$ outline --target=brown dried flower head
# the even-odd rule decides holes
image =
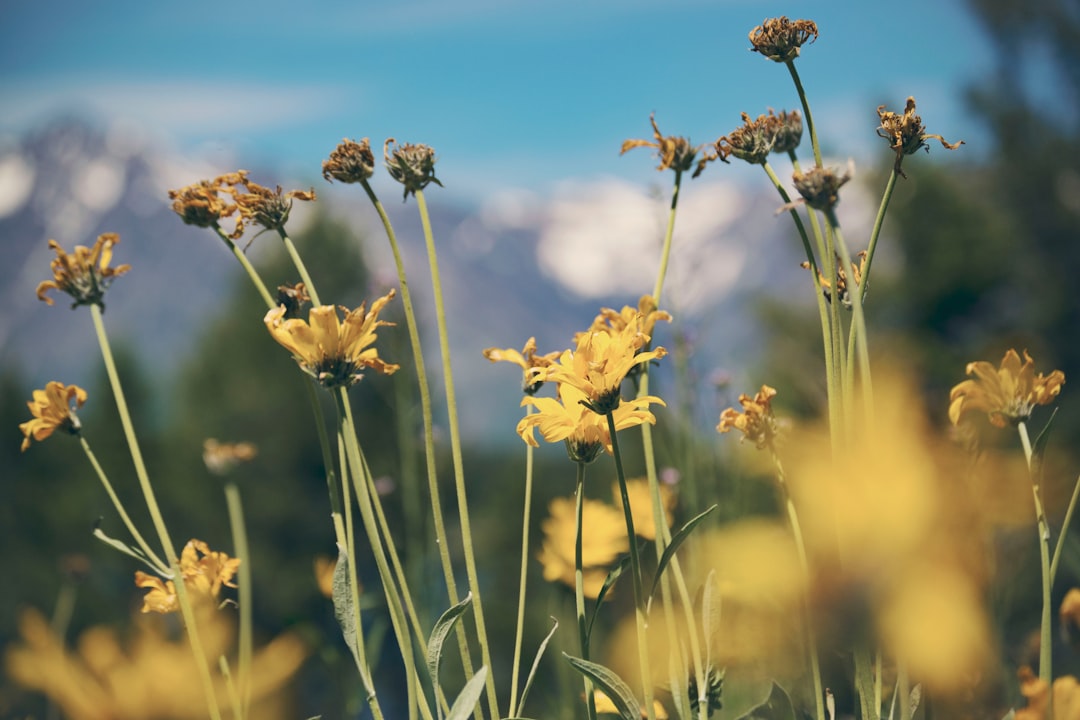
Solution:
[[[241,170],[220,176],[212,180],[202,180],[192,185],[169,191],[168,196],[173,201],[172,208],[186,224],[207,228],[217,227],[220,221],[233,215],[237,209],[232,200],[234,186],[245,181],[246,171]]]
[[[745,111],[741,115],[744,124],[735,130],[717,140],[716,145],[718,157],[726,162],[726,156],[732,155],[751,164],[764,164],[769,154],[773,151],[778,129],[778,119],[770,108],[769,115],[760,115],[753,121]]]
[[[234,237],[239,237],[244,225],[258,224],[267,230],[278,230],[283,232],[291,211],[293,200],[313,201],[317,198],[314,190],[305,191],[297,190],[283,191],[279,184],[274,191],[244,178],[243,184],[248,192],[235,191],[234,195],[241,222],[238,226]]]
[[[801,46],[818,38],[818,29],[815,22],[808,20],[790,20],[785,16],[767,19],[760,25],[751,30],[748,37],[752,45],[751,51],[758,52],[776,62],[790,63],[799,55]]]
[[[776,117],[776,134],[773,146],[773,153],[786,154],[795,150],[800,145],[803,131],[803,123],[801,115],[797,109],[790,111],[781,111]],[[772,115],[772,108],[768,111]]]
[[[304,304],[310,303],[310,297],[303,282],[299,282],[294,285],[280,285],[277,289],[277,305],[285,307],[284,318],[288,319],[300,317],[300,311]]]
[[[104,294],[114,279],[128,272],[131,266],[126,264],[110,267],[113,247],[121,241],[117,233],[104,233],[99,235],[92,247],[78,246],[69,254],[54,240],[49,240],[48,245],[57,255],[50,263],[53,279],[39,283],[36,292],[38,299],[50,305],[54,302],[46,293],[51,290],[59,290],[69,295],[73,300],[72,309],[81,305],[97,305],[104,310]]]
[[[689,170],[694,166],[695,158],[701,146],[692,146],[688,138],[677,136],[663,136],[659,130],[653,112],[650,116],[650,122],[654,132],[654,140],[636,139],[629,139],[623,142],[619,155],[626,153],[629,150],[639,147],[647,147],[656,148],[660,163],[657,170],[671,169],[677,172],[684,172]],[[701,172],[694,173],[694,178]]]
[[[837,255],[837,279],[836,286],[838,295],[843,306],[848,309],[852,310],[852,301],[849,291],[848,275],[843,267]],[[865,250],[857,254],[859,262],[851,261],[851,274],[857,288],[861,286],[867,262],[868,254]],[[828,302],[832,303],[833,291],[833,283],[819,271],[818,276],[823,295]],[[809,261],[804,261],[799,265],[805,269],[810,269]],[[862,293],[865,297],[866,292]]]
[[[328,159],[322,162],[322,175],[328,181],[336,180],[343,183],[362,183],[373,177],[375,161],[368,138],[363,138],[360,142],[344,139],[331,153]]]
[[[384,145],[384,162],[392,178],[404,186],[404,197],[422,190],[431,182],[442,187],[442,183],[435,177],[435,163],[437,159],[433,148],[423,144],[411,144],[397,145],[395,138],[388,138]]]
[[[896,152],[894,171],[906,178],[901,168],[904,155],[910,155],[924,147],[929,153],[929,146],[925,141],[930,138],[937,139],[947,149],[955,149],[965,143],[961,140],[955,143],[949,143],[941,135],[926,133],[920,116],[915,113],[916,105],[914,97],[908,97],[903,115],[885,110],[884,104],[877,108],[880,125],[876,132],[881,137],[889,141],[891,149]]]
[[[839,188],[850,180],[853,174],[853,167],[849,164],[848,171],[842,174],[832,168],[813,167],[804,173],[796,172],[793,176],[794,185],[809,207],[825,212],[831,211],[839,201]]]
[[[753,398],[746,394],[740,394],[738,401],[743,408],[741,412],[732,407],[727,408],[721,413],[717,431],[722,434],[735,430],[742,432],[745,439],[752,441],[758,449],[772,448],[779,428],[771,406],[771,401],[778,391],[767,385],[763,385]]]

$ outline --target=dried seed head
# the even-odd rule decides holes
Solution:
[[[384,162],[392,178],[404,186],[404,197],[422,190],[432,181],[441,187],[442,183],[435,177],[435,167],[436,158],[434,149],[424,144],[411,144],[397,145],[395,138],[388,138],[384,145]]]
[[[168,196],[172,201],[172,209],[187,224],[205,228],[216,227],[220,221],[233,215],[237,206],[232,202],[233,188],[236,184],[243,183],[246,178],[246,171],[241,170],[236,172],[220,176],[212,180],[202,180],[192,185],[169,191]]]
[[[246,194],[236,191],[234,196],[239,213],[244,224],[257,224],[268,230],[283,230],[288,219],[294,199],[305,201],[314,201],[316,197],[314,190],[305,191],[295,190],[284,192],[279,184],[274,191],[245,179],[243,183],[247,190]],[[237,233],[242,232],[242,227],[237,227]]]
[[[803,121],[798,110],[782,111],[776,116],[776,134],[772,152],[780,154],[786,154],[797,149],[801,141],[803,130]]]
[[[716,145],[718,155],[722,159],[732,155],[751,164],[764,164],[774,147],[778,128],[777,118],[771,109],[768,115],[760,115],[753,121],[747,113],[742,113],[743,125],[717,140]]]
[[[840,187],[850,180],[853,174],[853,167],[849,164],[848,171],[842,174],[831,168],[814,167],[804,173],[796,172],[793,176],[794,185],[809,207],[823,211],[830,211],[835,207],[839,200],[838,192]]]
[[[926,133],[920,116],[915,114],[916,105],[914,97],[908,97],[903,115],[885,110],[884,104],[876,108],[880,124],[876,132],[881,137],[889,141],[890,148],[896,152],[895,172],[906,178],[901,168],[903,156],[913,154],[921,148],[925,148],[929,153],[929,147],[925,141],[929,138],[938,139],[944,147],[951,150],[959,147],[964,142],[949,143],[940,135]]]
[[[660,163],[656,170],[661,171],[669,168],[677,172],[684,172],[689,170],[694,166],[696,157],[700,147],[692,145],[688,138],[679,136],[665,136],[660,133],[654,114],[649,117],[654,133],[654,140],[630,139],[624,141],[620,151],[620,155],[631,149],[639,147],[650,147],[655,148],[660,159]]]
[[[327,181],[336,180],[343,183],[360,183],[372,178],[375,162],[368,138],[363,138],[359,143],[345,138],[331,153],[328,159],[322,162],[322,174]]]
[[[799,55],[801,46],[806,43],[815,41],[818,37],[818,29],[815,22],[808,20],[789,20],[785,15],[778,18],[766,19],[763,24],[756,27],[749,33],[749,39],[752,45],[752,51],[758,52],[776,62],[789,63]]]

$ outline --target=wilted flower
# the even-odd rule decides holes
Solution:
[[[849,164],[848,171],[843,174],[832,168],[813,167],[804,173],[798,172],[793,173],[793,180],[795,187],[809,207],[825,212],[831,211],[839,201],[839,188],[850,180],[853,174],[853,166]]]
[[[236,588],[232,580],[240,564],[240,559],[228,557],[227,553],[212,551],[204,541],[192,539],[184,546],[179,561],[179,567],[186,589],[194,594],[197,599],[217,599],[223,586]],[[148,589],[141,612],[169,613],[180,609],[173,579],[165,581],[137,570],[135,574],[135,586]]]
[[[213,438],[206,438],[203,444],[203,461],[209,471],[220,475],[224,474],[240,463],[252,461],[258,453],[255,445],[249,442],[229,443],[222,443]]]
[[[244,178],[243,183],[247,192],[235,192],[235,202],[243,225],[257,224],[267,230],[283,231],[292,208],[293,200],[314,201],[316,197],[314,190],[305,191],[297,190],[283,191],[279,184],[274,191]],[[243,228],[239,223],[234,237],[238,237]]]
[[[660,159],[660,163],[656,170],[661,171],[669,168],[679,172],[684,172],[693,167],[695,158],[700,147],[692,146],[687,138],[676,136],[665,136],[661,134],[655,120],[655,114],[650,114],[650,120],[654,133],[654,140],[632,139],[624,141],[620,151],[620,155],[631,149],[639,147],[648,147],[655,148]]]
[[[285,306],[284,319],[291,319],[299,317],[301,307],[311,301],[304,282],[299,282],[294,285],[278,285],[276,298],[278,306]]]
[[[1027,707],[1017,709],[1014,716],[1015,720],[1046,720],[1049,714],[1050,692],[1046,682],[1035,676],[1031,669],[1025,666],[1018,671],[1018,677],[1020,681],[1020,692],[1028,701]],[[1070,719],[1080,717],[1080,684],[1074,676],[1062,676],[1053,680],[1053,715],[1055,719],[1059,718]]]
[[[365,312],[366,303],[352,311],[342,307],[345,316],[344,320],[339,320],[337,307],[328,304],[309,310],[309,322],[299,319],[284,319],[286,310],[283,306],[270,310],[263,319],[274,340],[292,352],[302,368],[329,389],[358,382],[365,367],[390,375],[401,367],[382,360],[373,344],[377,338],[375,330],[382,326],[394,326],[392,322],[378,320],[378,315],[396,294],[391,289],[388,294],[373,302],[370,311]]]
[[[815,41],[818,37],[818,29],[815,22],[808,20],[790,20],[785,16],[767,19],[763,23],[749,32],[749,39],[752,45],[751,50],[759,53],[777,62],[791,62],[799,55],[801,46],[806,43]]]
[[[49,381],[44,390],[33,390],[32,400],[27,403],[34,418],[19,425],[24,437],[20,450],[24,451],[29,448],[31,439],[41,441],[47,438],[58,428],[77,435],[81,425],[75,413],[75,408],[81,408],[87,399],[86,391],[75,385],[66,386],[56,381]]]
[[[800,145],[803,131],[803,123],[801,115],[798,110],[782,111],[776,116],[776,133],[772,152],[780,154],[786,154],[795,150]],[[774,112],[770,109],[770,115]]]
[[[750,439],[759,450],[773,447],[778,430],[778,426],[771,405],[771,400],[777,393],[776,389],[764,384],[753,398],[745,394],[740,394],[738,401],[743,407],[742,413],[730,407],[721,413],[717,431],[725,434],[733,429],[741,431],[744,435],[744,439]]]
[[[852,309],[852,301],[849,290],[848,276],[837,257],[837,291],[842,305],[848,309]],[[860,251],[857,255],[859,263],[851,262],[851,274],[854,279],[856,287],[861,287],[864,273],[869,254],[865,251]],[[818,275],[823,294],[827,301],[831,303],[833,296],[833,283],[818,270]],[[799,265],[805,269],[810,269],[809,261],[804,261]]]
[[[585,597],[596,598],[611,567],[618,556],[629,549],[624,519],[621,512],[603,502],[584,499],[582,511],[582,563]],[[574,498],[554,498],[549,505],[549,516],[541,524],[544,538],[538,558],[543,566],[545,580],[562,582],[571,588],[575,587],[576,506]]]
[[[361,183],[373,177],[375,161],[368,138],[363,138],[359,143],[353,140],[345,139],[332,151],[328,159],[322,162],[322,174],[327,181],[337,180],[344,183]]]
[[[732,155],[751,164],[764,164],[773,150],[781,128],[781,121],[770,108],[768,115],[760,115],[753,120],[745,111],[741,115],[744,124],[730,133],[718,139],[716,143],[717,156],[725,162],[727,156]]]
[[[46,293],[50,290],[61,290],[73,298],[72,308],[94,304],[104,308],[104,293],[114,279],[130,270],[130,266],[125,264],[114,268],[110,267],[113,246],[119,243],[119,235],[111,232],[99,235],[92,248],[77,245],[71,255],[67,254],[55,240],[49,240],[48,245],[58,255],[50,262],[54,280],[40,282],[36,290],[37,298],[52,306],[53,301]]]
[[[878,106],[877,113],[881,124],[876,132],[881,137],[889,141],[891,147],[896,153],[894,170],[902,176],[907,177],[900,168],[904,155],[912,155],[921,148],[930,149],[925,140],[932,138],[937,139],[947,149],[955,149],[964,143],[960,141],[950,144],[941,135],[926,133],[920,116],[915,114],[916,103],[914,97],[908,97],[903,115],[886,110],[884,105]]]
[[[987,413],[992,424],[1000,428],[1027,420],[1036,405],[1045,405],[1054,401],[1065,381],[1065,375],[1059,370],[1054,370],[1048,377],[1041,374],[1035,375],[1033,360],[1025,349],[1023,365],[1015,349],[1010,349],[1005,355],[999,368],[995,369],[991,363],[983,361],[973,362],[967,365],[966,373],[975,377],[964,381],[954,387],[950,394],[949,418],[956,426],[968,412],[975,411]]]
[[[192,185],[169,191],[168,196],[173,201],[172,208],[186,224],[207,228],[215,227],[224,219],[232,216],[236,210],[236,206],[232,199],[235,185],[244,182],[247,173],[243,170],[219,176],[212,180],[202,180]],[[241,221],[238,219],[235,236],[239,236],[242,231]]]
[[[435,176],[435,151],[429,146],[422,144],[411,144],[397,145],[395,138],[388,138],[384,145],[384,162],[392,178],[404,186],[403,198],[422,190],[432,181],[441,188],[442,184]]]
[[[483,355],[492,362],[504,361],[514,363],[523,369],[522,391],[529,395],[534,395],[544,383],[530,378],[532,368],[545,368],[551,365],[561,354],[557,351],[543,355],[538,355],[535,337],[530,337],[521,352],[510,348],[506,349],[490,348],[483,350]]]

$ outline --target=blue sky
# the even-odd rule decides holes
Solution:
[[[977,132],[965,115],[963,89],[990,65],[989,46],[961,0],[910,0],[902,5],[870,1],[801,2],[606,0],[591,1],[421,0],[288,3],[279,1],[166,3],[120,0],[79,3],[48,1],[10,5],[0,30],[0,143],[60,112],[86,112],[165,142],[173,149],[223,167],[278,167],[294,180],[319,184],[319,163],[343,136],[428,143],[438,150],[446,197],[475,200],[496,189],[519,187],[543,193],[562,180],[616,175],[631,182],[654,182],[653,164],[644,151],[619,159],[622,139],[649,136],[648,116],[655,110],[662,131],[705,143],[737,127],[740,113],[798,106],[786,70],[748,51],[747,32],[765,18],[784,14],[816,20],[821,40],[805,48],[798,64],[827,147],[839,158],[888,151],[874,136],[878,103],[900,111],[907,95],[915,95],[929,131],[970,141]]]

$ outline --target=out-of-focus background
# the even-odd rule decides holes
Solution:
[[[19,426],[32,390],[54,379],[88,388],[84,430],[126,500],[141,508],[88,314],[38,302],[33,289],[49,276],[47,240],[89,245],[100,232],[120,232],[114,261],[134,267],[109,290],[106,318],[166,516],[179,535],[230,545],[220,482],[201,465],[203,438],[254,442],[260,455],[234,472],[246,500],[261,637],[298,628],[316,648],[293,691],[294,716],[340,717],[359,695],[333,627],[332,612],[314,585],[312,558],[334,552],[321,461],[293,361],[266,336],[259,299],[214,235],[182,224],[168,207],[167,190],[243,167],[260,184],[318,190],[318,202],[296,206],[290,227],[324,298],[352,307],[397,283],[377,218],[360,189],[324,183],[319,164],[343,137],[427,143],[438,151],[441,187],[428,189],[446,296],[475,527],[485,547],[514,547],[522,498],[518,374],[481,358],[483,347],[519,347],[534,335],[542,351],[563,349],[603,306],[633,304],[652,287],[672,179],[644,149],[618,156],[623,139],[652,137],[651,112],[663,132],[706,144],[740,125],[740,115],[799,107],[787,70],[750,52],[746,34],[765,18],[784,14],[816,20],[822,36],[797,61],[829,163],[855,162],[858,174],[843,191],[839,214],[851,246],[863,249],[893,157],[875,131],[879,104],[899,113],[913,94],[928,131],[966,145],[908,157],[890,209],[867,303],[874,354],[919,378],[931,420],[944,426],[947,394],[972,359],[998,360],[1009,347],[1028,348],[1040,369],[1080,378],[1080,233],[1080,7],[1068,0],[914,0],[908,3],[604,2],[466,2],[280,3],[25,3],[7,9],[0,34],[0,302],[0,545],[9,561],[0,606],[0,645],[14,641],[19,608],[53,609],[68,557],[88,558],[69,637],[92,625],[122,623],[138,605],[131,564],[90,537],[96,520],[119,535],[120,525],[76,444],[57,436],[21,455]],[[662,461],[683,474],[692,463],[726,518],[767,510],[769,500],[739,461],[735,440],[714,435],[718,411],[765,381],[780,389],[784,413],[812,417],[822,406],[820,335],[796,236],[763,172],[733,161],[684,184],[664,305],[676,318],[656,339],[677,351],[657,381],[671,411],[661,418]],[[421,586],[438,587],[422,507],[404,474],[417,467],[418,414],[409,366],[392,379],[369,378],[356,389],[363,437]],[[426,260],[414,203],[380,170],[373,183],[397,226],[422,317],[430,367],[438,366]],[[1066,384],[1051,446],[1050,506],[1071,482],[1080,415]],[[1018,665],[1037,612],[1037,584],[1004,612],[1003,658]],[[572,476],[557,446],[539,452],[535,528],[550,498],[572,492]],[[517,554],[511,550],[480,561],[489,594],[514,607]],[[278,243],[267,234],[247,251],[271,283],[296,281]],[[542,585],[537,565],[529,648],[538,643],[563,590]],[[0,688],[0,714],[39,714],[40,700],[7,684]],[[408,356],[404,327],[383,331],[381,353],[393,361]],[[1020,584],[1035,547],[1024,534],[1013,541],[1019,569],[998,582]],[[499,638],[512,637],[513,612],[492,618]],[[441,590],[432,590],[424,610],[434,617],[446,606]]]

